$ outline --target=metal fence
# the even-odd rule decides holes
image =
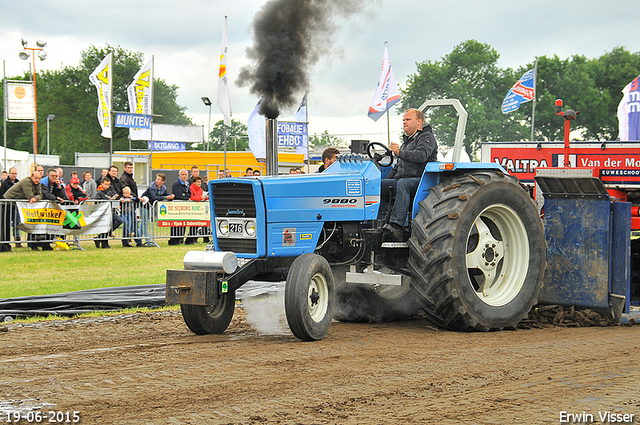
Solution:
[[[185,244],[206,243],[211,240],[211,226],[193,227],[159,227],[158,222],[158,203],[124,202],[113,200],[93,200],[85,201],[81,204],[111,203],[112,229],[109,233],[95,234],[65,235],[51,232],[34,234],[28,233],[20,228],[20,217],[16,202],[28,202],[28,200],[18,200],[0,199],[0,252],[6,250],[5,246],[18,247],[26,245],[35,250],[39,248],[47,250],[56,246],[67,246],[77,249],[83,249],[81,243],[94,243],[96,247],[108,247],[110,242],[120,241],[123,245],[159,247],[158,242],[162,240],[169,240],[169,245]],[[63,202],[62,206],[75,204],[68,202]]]

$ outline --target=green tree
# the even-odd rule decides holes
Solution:
[[[97,120],[98,101],[95,87],[89,82],[89,76],[109,52],[114,52],[113,67],[113,94],[112,109],[116,111],[129,111],[126,89],[144,62],[142,53],[129,51],[120,47],[114,48],[108,45],[104,47],[91,46],[81,54],[80,64],[76,67],[66,66],[59,70],[41,72],[37,76],[38,116],[38,139],[39,153],[46,153],[46,116],[56,115],[50,126],[51,153],[60,155],[62,164],[74,163],[74,152],[109,152],[109,140],[100,135],[101,130]],[[163,116],[154,118],[154,122],[173,124],[191,124],[190,119],[184,114],[185,108],[177,104],[177,86],[167,84],[163,79],[154,79],[154,113]],[[8,140],[8,147],[32,152],[31,123],[10,123],[13,128],[7,130]],[[129,150],[128,129],[113,127],[113,150]],[[146,149],[146,142],[132,141],[131,148]],[[31,79],[28,73],[23,79]]]
[[[496,65],[500,55],[487,44],[481,43],[475,40],[468,40],[455,47],[453,51],[439,61],[426,61],[417,64],[417,73],[408,76],[407,90],[403,90],[403,95],[399,110],[418,107],[427,99],[458,98],[469,114],[464,144],[469,155],[477,150],[483,141],[504,141],[521,140],[525,138],[528,130],[526,124],[527,119],[526,110],[520,110],[508,115],[502,115],[501,104],[509,88],[515,81],[514,72],[510,69],[503,70]],[[439,144],[450,146],[454,144],[458,118],[456,112],[451,108],[437,108],[429,111],[428,120],[432,126]]]
[[[346,144],[346,141],[340,137],[329,134],[326,129],[323,133],[319,134],[315,134],[309,137],[309,149],[320,147],[337,147]]]
[[[210,140],[209,150],[214,151],[224,151],[224,132],[226,129],[227,139],[227,151],[246,151],[249,147],[249,143],[247,129],[247,125],[239,121],[231,119],[231,127],[225,126],[223,119],[217,122],[209,135],[209,142]]]

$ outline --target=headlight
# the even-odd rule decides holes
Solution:
[[[254,221],[246,221],[245,224],[245,230],[248,236],[254,236],[256,233],[256,225]]]
[[[218,225],[218,229],[221,235],[227,235],[229,232],[229,224],[227,220],[221,220]]]

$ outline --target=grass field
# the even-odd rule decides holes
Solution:
[[[167,269],[183,269],[182,262],[185,252],[193,250],[205,250],[205,244],[168,246],[166,241],[159,242],[160,248],[123,248],[119,241],[111,241],[112,249],[97,249],[91,240],[80,244],[86,251],[75,250],[63,251],[32,251],[23,244],[24,248],[13,248],[13,252],[0,254],[0,298],[53,294],[87,289],[164,283]]]

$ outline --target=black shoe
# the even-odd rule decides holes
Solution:
[[[42,250],[45,251],[53,251],[53,248],[48,244],[46,244],[42,246]]]
[[[384,225],[382,228],[386,241],[392,241],[399,242],[403,241],[404,237],[404,231],[403,227],[395,223],[390,222],[390,223]]]
[[[8,244],[2,244],[0,247],[0,252],[11,252],[11,246]]]
[[[32,251],[39,251],[38,247],[36,246],[32,246],[30,247]]]
[[[94,240],[95,246],[96,248],[100,248],[101,246],[101,242],[97,240]]]
[[[129,242],[123,242],[122,245],[124,247],[130,248],[133,247]]]
[[[210,242],[210,239],[208,238],[204,238],[203,240],[203,244],[204,243],[206,244]]]
[[[107,249],[111,248],[108,243],[107,241],[102,241],[101,246],[102,248]]]

